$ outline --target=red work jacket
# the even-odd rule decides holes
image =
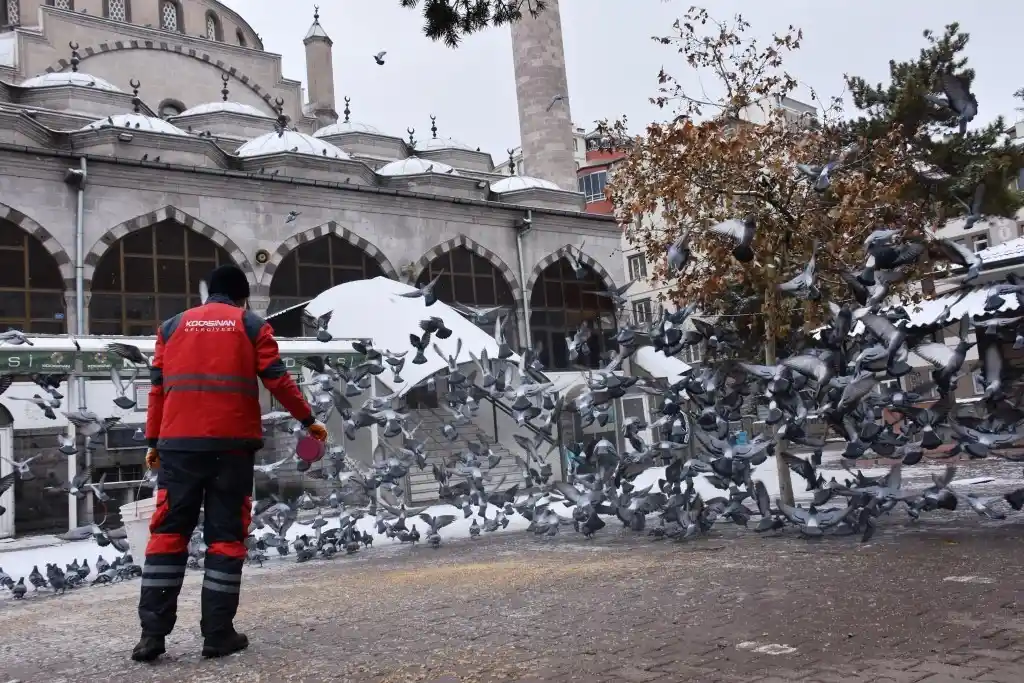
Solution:
[[[257,450],[263,445],[258,379],[293,417],[307,427],[314,422],[311,409],[283,363],[270,325],[256,314],[232,304],[222,297],[213,295],[206,304],[188,310],[164,322],[158,331],[152,367],[146,433],[150,446],[171,451],[212,451]]]

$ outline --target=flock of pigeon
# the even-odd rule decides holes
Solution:
[[[904,487],[901,468],[919,463],[924,456],[1011,457],[1006,450],[1024,439],[1019,376],[1003,363],[1003,342],[1024,348],[1024,282],[1012,276],[991,289],[982,322],[949,319],[950,306],[930,325],[912,327],[903,307],[883,308],[891,288],[925,254],[966,269],[965,285],[979,276],[980,257],[953,241],[930,234],[922,240],[879,228],[865,240],[862,270],[840,273],[849,290],[848,303],[829,302],[831,323],[802,340],[800,350],[770,366],[746,362],[740,336],[727,318],[703,319],[687,304],[644,326],[622,322],[613,336],[617,347],[598,370],[585,370],[585,388],[571,399],[544,377],[537,348],[514,353],[505,335],[506,309],[452,306],[476,325],[493,325],[496,353],[465,351],[460,339],[452,356],[431,341],[453,335],[440,316],[430,316],[438,278],[400,296],[423,299],[425,313],[406,350],[377,349],[370,343],[353,343],[359,363],[319,356],[302,357],[303,384],[318,418],[327,425],[336,412],[349,442],[360,430],[379,426],[381,437],[369,464],[358,461],[332,438],[318,467],[293,455],[256,468],[259,476],[273,477],[292,466],[318,482],[291,502],[272,496],[255,503],[247,545],[252,563],[294,553],[298,561],[356,553],[382,536],[401,543],[440,545],[442,529],[460,518],[471,519],[470,538],[505,528],[515,514],[525,518],[536,535],[556,536],[565,525],[590,538],[615,517],[626,528],[658,538],[686,540],[708,534],[717,521],[737,524],[764,533],[795,527],[802,535],[853,534],[869,541],[880,517],[900,510],[916,521],[922,512],[955,509],[962,502],[985,518],[1000,519],[1024,507],[1024,485],[1000,497],[979,497],[954,490],[956,467],[949,466],[926,487]],[[512,483],[494,471],[503,457],[475,432],[467,448],[447,460],[431,458],[424,438],[397,404],[400,395],[363,398],[374,377],[388,371],[398,384],[406,362],[424,365],[432,350],[447,367],[424,384],[441,392],[450,418],[440,430],[444,439],[454,443],[485,401],[503,402],[524,433],[514,434],[521,479]],[[614,400],[629,394],[644,393],[660,402],[660,417],[648,424],[634,417],[621,421],[624,450],[606,439],[568,445],[553,459],[561,413],[575,411],[584,426],[610,422]],[[671,357],[698,345],[704,362],[673,383],[626,375],[622,364],[644,345]],[[805,508],[772,499],[765,484],[753,477],[755,468],[774,455],[804,480],[813,501]],[[435,515],[409,505],[404,487],[409,470],[431,468],[441,502],[451,505],[452,514]],[[754,259],[756,218],[747,217],[716,224],[710,232],[733,243],[733,257],[744,263]],[[984,394],[971,416],[954,400],[954,388],[965,375],[966,352],[977,344]],[[812,434],[813,423],[822,423],[844,441],[843,464],[850,475],[841,482],[819,473],[825,440]],[[778,289],[782,295],[810,301],[823,298],[815,258]],[[28,582],[60,591],[83,583],[90,571],[87,565],[33,571]],[[829,192],[831,179],[858,150],[851,146],[824,165],[800,167],[809,191]],[[124,530],[102,520],[66,533],[67,541],[87,538],[127,553]],[[69,482],[51,481],[47,490],[106,503],[104,483],[84,471]],[[66,414],[90,447],[118,420],[79,410]],[[40,392],[30,400],[51,419],[61,404],[63,377],[35,375]],[[757,405],[765,407],[766,432],[749,442],[739,441],[730,427]],[[931,365],[931,383],[914,391],[888,386],[911,371],[910,353]],[[585,323],[565,336],[571,360],[590,356],[594,331]],[[137,576],[138,568],[127,555],[97,571],[93,584]],[[885,476],[871,477],[850,469],[864,456],[900,459]],[[684,235],[666,253],[670,267],[681,276],[694,260]],[[263,417],[266,432],[298,434],[302,429],[287,413],[273,412]],[[107,351],[142,368],[149,362],[137,347],[112,342]],[[31,474],[31,458],[13,463],[14,471],[0,481],[0,493]],[[113,368],[117,407],[131,408],[127,381]],[[202,567],[205,547],[198,529],[190,544],[190,566]],[[330,312],[314,321],[317,340],[330,342]],[[655,466],[664,470],[650,486],[634,486],[637,476]],[[957,108],[963,99],[954,92],[943,101],[963,121],[974,115]],[[622,314],[627,285],[604,293]],[[26,587],[0,571],[0,582],[21,598]],[[580,279],[587,273],[571,248],[564,255]],[[32,344],[21,332],[0,333],[6,344]],[[700,476],[722,493],[708,498],[694,484]],[[942,330],[957,325],[956,344],[941,342]],[[62,438],[60,451],[74,458],[78,445]],[[566,479],[556,476],[552,461],[567,463]],[[654,428],[660,440],[648,444],[641,435]],[[1012,299],[1014,314],[999,315]],[[153,487],[156,475],[148,473],[144,484]],[[0,377],[0,393],[13,380]],[[980,214],[978,195],[969,212]],[[790,452],[794,444],[810,455]]]

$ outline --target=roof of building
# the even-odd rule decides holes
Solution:
[[[560,191],[561,189],[554,183],[550,181],[538,178],[527,176],[512,175],[493,182],[490,186],[490,190],[495,193],[501,193],[531,189],[543,189]]]
[[[253,157],[281,153],[294,153],[320,157],[340,159],[350,159],[349,155],[333,144],[306,134],[290,130],[285,130],[281,132],[271,132],[249,141],[242,145],[235,153],[240,157]]]
[[[140,113],[129,113],[110,116],[93,122],[79,129],[83,131],[92,130],[99,130],[109,128],[119,128],[127,130],[139,130],[174,135],[189,135],[185,131],[162,119],[145,115]]]
[[[341,121],[321,128],[314,132],[313,136],[319,138],[346,133],[356,132],[380,135],[385,135],[382,131],[371,125],[352,121]]]
[[[71,86],[90,87],[100,90],[111,92],[124,92],[106,80],[86,73],[74,71],[47,73],[30,78],[21,83],[19,87],[28,88],[40,88],[64,86]]]
[[[416,141],[416,150],[423,151],[449,149],[476,151],[476,148],[449,137],[434,137],[421,141]]]
[[[983,250],[977,254],[984,264],[993,264],[1002,261],[1024,258],[1024,237],[1019,237],[1014,239],[1006,241]]]
[[[263,118],[273,118],[275,117],[261,111],[256,107],[242,103],[229,101],[217,101],[198,105],[187,109],[183,112],[174,118],[180,117],[221,112],[225,112],[248,115]]]
[[[425,174],[430,173],[439,174],[460,175],[452,166],[436,161],[432,161],[413,156],[388,163],[375,171],[380,175],[387,176],[401,176]]]

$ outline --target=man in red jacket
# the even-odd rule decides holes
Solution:
[[[246,309],[250,291],[244,272],[232,264],[215,268],[209,279],[209,301],[165,321],[158,331],[152,366],[146,433],[150,448],[146,463],[159,468],[156,507],[150,525],[151,536],[146,549],[139,609],[143,636],[132,652],[133,660],[151,662],[165,652],[165,637],[174,629],[178,597],[185,574],[189,541],[203,507],[206,550],[201,611],[204,657],[221,657],[247,648],[248,638],[234,630],[233,621],[237,609],[246,550],[244,543],[251,520],[254,455],[263,445],[258,379],[311,435],[325,441],[327,430],[314,419],[311,409],[283,363],[269,323]]]

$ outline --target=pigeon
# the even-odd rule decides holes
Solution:
[[[385,63],[384,57],[387,54],[386,51],[381,51],[374,55],[373,57],[377,65],[384,65]]]
[[[556,103],[564,101],[566,99],[564,95],[559,94],[552,97],[551,101],[546,107],[545,111],[548,112],[553,108]]]
[[[756,224],[754,216],[750,215],[742,219],[731,219],[715,225],[709,228],[710,232],[730,239],[734,243],[732,254],[739,262],[748,263],[754,260],[754,253],[751,246],[755,236]]]
[[[287,215],[285,220],[285,224],[294,222],[301,213],[300,211],[290,210]]]

